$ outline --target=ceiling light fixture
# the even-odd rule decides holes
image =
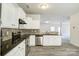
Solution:
[[[48,4],[40,4],[40,8],[43,9],[47,9],[48,8]]]

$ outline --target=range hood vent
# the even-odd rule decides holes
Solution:
[[[24,20],[20,19],[19,20],[19,24],[27,24]]]

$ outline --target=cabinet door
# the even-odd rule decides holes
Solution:
[[[1,18],[2,22],[1,26],[7,28],[17,28],[18,27],[17,14],[18,16],[17,11],[18,13],[16,6],[13,4],[2,4],[2,14]]]
[[[29,25],[30,27],[28,28],[33,29],[40,29],[40,15],[34,14],[28,14],[26,15],[32,19]],[[29,19],[29,21],[30,21],[30,20]]]
[[[32,22],[32,26],[31,24],[32,29],[40,29],[40,15],[36,14],[32,14],[34,15],[31,15],[33,21]]]
[[[19,52],[18,50],[18,52],[20,56],[25,56],[25,39],[18,47]]]
[[[40,20],[33,20],[31,25],[31,29],[40,29]]]
[[[35,46],[35,35],[30,35],[30,39],[29,44],[31,46]]]
[[[43,36],[43,46],[60,46],[61,44],[61,38],[62,37],[58,36],[47,35]]]

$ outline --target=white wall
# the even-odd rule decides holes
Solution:
[[[79,47],[79,13],[72,15],[70,21],[70,42],[74,45]]]

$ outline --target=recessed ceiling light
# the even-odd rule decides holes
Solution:
[[[47,9],[48,8],[48,4],[40,4],[40,8],[43,9]]]

